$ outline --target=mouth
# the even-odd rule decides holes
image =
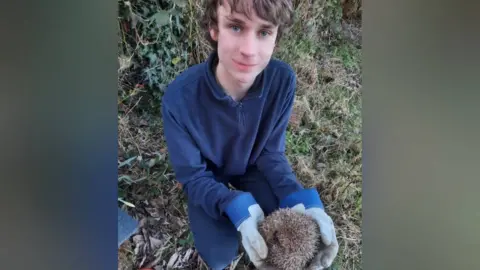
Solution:
[[[251,64],[239,62],[235,60],[232,60],[239,69],[246,70],[250,69],[256,66],[256,64]]]

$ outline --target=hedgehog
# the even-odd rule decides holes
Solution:
[[[264,261],[268,265],[278,270],[291,270],[308,269],[308,265],[314,257],[321,244],[322,245],[319,225],[314,219],[304,214],[296,212],[288,208],[276,210],[259,223],[258,229],[260,233],[264,238],[268,248],[268,254]]]

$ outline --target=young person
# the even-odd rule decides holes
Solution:
[[[240,235],[242,245],[253,264],[260,269],[267,266],[261,261],[269,254],[264,240],[258,232],[257,225],[266,215],[281,207],[292,207],[315,218],[320,226],[325,246],[314,261],[318,269],[323,269],[331,265],[338,251],[338,245],[332,220],[325,212],[319,195],[315,189],[305,189],[298,181],[285,155],[285,136],[295,96],[296,84],[296,75],[288,64],[272,58],[274,49],[286,28],[292,24],[293,10],[291,0],[207,0],[204,21],[207,37],[215,49],[205,62],[191,67],[177,77],[168,87],[162,101],[162,110],[164,129],[170,161],[188,199],[188,215],[196,249],[211,269],[222,269],[228,266],[237,255]]]

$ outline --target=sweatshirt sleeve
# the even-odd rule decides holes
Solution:
[[[280,202],[280,207],[291,207],[297,203],[301,202],[303,197],[305,203],[312,202],[318,202],[321,198],[312,190],[307,191],[297,179],[295,174],[285,154],[286,147],[285,143],[286,139],[286,133],[292,111],[295,98],[296,84],[296,76],[292,73],[287,89],[288,93],[285,98],[283,106],[279,107],[278,115],[276,124],[261,154],[256,163],[259,170],[263,173]]]
[[[187,197],[191,204],[202,207],[208,215],[214,219],[218,219],[223,216],[227,216],[237,228],[241,222],[250,216],[248,209],[249,206],[256,203],[253,197],[250,193],[232,190],[216,180],[214,175],[211,171],[207,170],[206,163],[198,148],[180,119],[179,116],[172,112],[164,98],[162,102],[162,108],[163,128],[168,150],[169,158],[174,170],[177,179],[182,185]]]

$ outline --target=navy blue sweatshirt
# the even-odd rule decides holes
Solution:
[[[229,176],[239,176],[244,174],[249,166],[256,166],[263,174],[271,186],[275,195],[285,205],[297,202],[303,188],[298,181],[285,155],[285,136],[295,96],[296,84],[296,77],[292,67],[281,61],[272,59],[262,73],[258,75],[247,95],[238,103],[225,93],[216,80],[214,70],[217,54],[212,52],[207,61],[193,66],[182,73],[168,86],[162,100],[162,116],[169,157],[178,181],[183,184],[184,191],[191,203],[204,209],[208,215],[216,219],[223,215],[227,215],[237,227],[248,215],[248,206],[255,203],[255,199],[248,193],[236,190],[230,190],[225,184]],[[296,193],[296,201],[285,202],[285,197]]]

